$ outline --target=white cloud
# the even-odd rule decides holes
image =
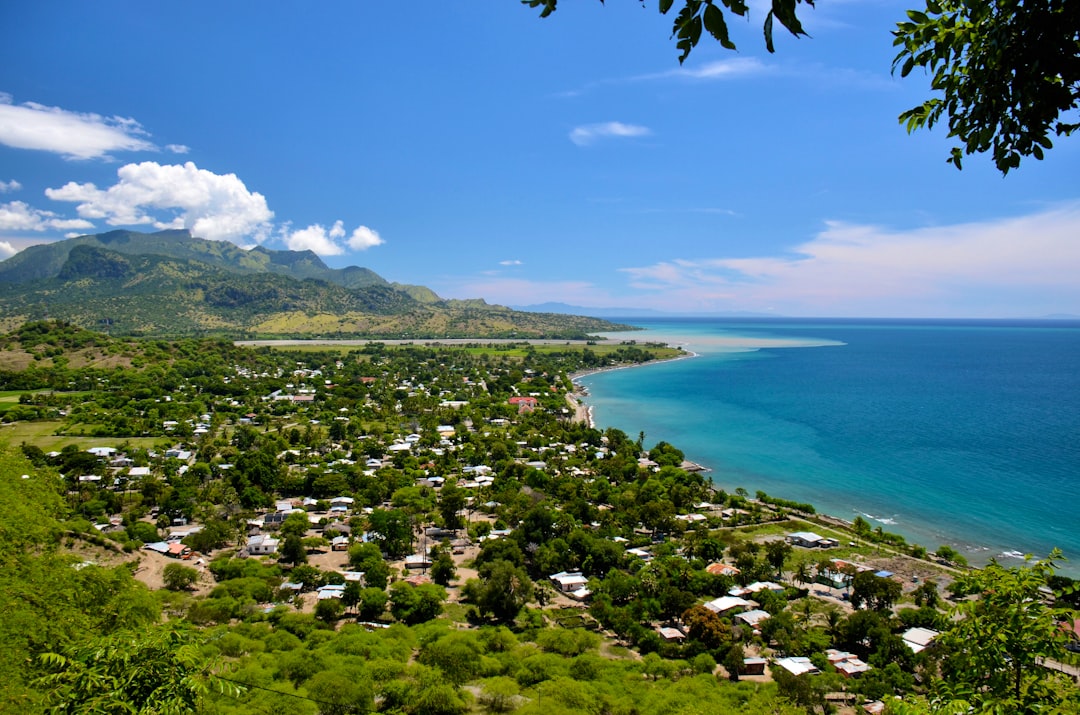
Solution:
[[[745,57],[740,57],[709,62],[700,66],[682,66],[676,69],[662,72],[636,76],[633,80],[649,80],[674,77],[709,80],[731,79],[752,76],[757,76],[774,72],[776,67],[761,62],[759,58]]]
[[[106,117],[92,113],[79,113],[31,102],[14,105],[10,94],[0,93],[0,144],[23,149],[50,151],[71,159],[87,159],[107,157],[111,152],[122,151],[153,150],[155,146],[144,138],[147,134],[135,119],[114,116]]]
[[[39,232],[52,229],[63,230],[93,228],[93,224],[83,219],[67,219],[59,218],[55,213],[34,208],[21,201],[14,201],[4,204],[0,204],[0,230],[7,231],[35,231]]]
[[[71,182],[59,188],[46,190],[46,195],[52,200],[76,202],[79,215],[87,219],[103,219],[110,225],[152,225],[158,228],[187,228],[196,236],[212,240],[228,240],[239,243],[262,242],[268,235],[273,214],[262,194],[250,191],[235,174],[220,175],[198,168],[192,161],[181,165],[162,165],[155,162],[123,165],[118,171],[119,182],[103,190],[90,183],[82,184]],[[165,212],[164,216],[150,212]]]
[[[574,128],[569,135],[570,140],[581,147],[587,145],[599,138],[614,137],[637,137],[649,135],[650,131],[647,127],[623,123],[616,121],[583,125]]]
[[[386,243],[375,230],[362,225],[355,229],[352,233],[348,240],[348,245],[351,249],[361,251]]]
[[[321,256],[341,255],[346,252],[346,248],[354,250],[363,250],[384,243],[383,239],[373,230],[364,226],[358,226],[343,246],[341,241],[346,235],[343,221],[338,220],[328,229],[319,223],[293,232],[288,224],[282,227],[281,232],[282,240],[289,250],[310,250]]]
[[[4,241],[0,241],[0,260],[8,258],[15,254],[17,251],[10,242]]]
[[[190,151],[190,147],[180,144],[167,144],[164,148],[168,151],[175,154],[188,154]]]
[[[0,181],[0,193],[4,193],[13,192],[21,190],[22,186],[19,182],[15,180],[9,181]]]
[[[504,260],[499,262],[499,265],[508,266],[518,266],[523,265],[522,261],[514,259],[515,260]]]
[[[922,316],[1019,316],[1080,310],[1080,241],[1080,203],[1024,216],[993,221],[895,231],[873,226],[828,223],[825,230],[787,255],[750,258],[714,258],[699,260],[674,260],[645,267],[624,269],[637,289],[663,292],[662,301],[719,309],[776,310],[780,314],[917,317]]]
[[[332,235],[339,227],[340,222],[336,222],[329,234],[325,227],[319,224],[315,224],[294,232],[287,232],[284,240],[288,249],[297,251],[310,250],[321,256],[344,254],[344,249],[333,240]]]

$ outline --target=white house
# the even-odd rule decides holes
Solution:
[[[254,555],[271,555],[276,553],[279,545],[279,540],[268,535],[261,534],[249,537],[246,548],[249,554]]]
[[[560,572],[549,576],[550,580],[556,585],[560,592],[567,593],[572,592],[585,587],[589,581],[579,572]]]
[[[721,614],[725,613],[735,608],[748,608],[752,605],[751,602],[739,597],[731,596],[724,596],[705,603],[704,607],[716,613]]]

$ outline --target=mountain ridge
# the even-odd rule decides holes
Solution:
[[[242,337],[371,337],[375,338],[518,337],[584,338],[591,332],[616,329],[610,322],[588,317],[519,312],[479,300],[444,300],[429,288],[389,282],[370,269],[356,266],[332,270],[312,251],[279,251],[258,247],[247,250],[230,243],[196,238],[184,229],[148,233],[119,230],[30,247],[0,263],[0,327],[11,329],[25,321],[53,317],[87,327],[104,326],[116,334],[175,336],[209,333]]]

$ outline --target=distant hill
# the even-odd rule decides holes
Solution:
[[[698,313],[662,311],[648,308],[632,307],[592,307],[578,306],[555,302],[523,306],[511,306],[515,310],[529,312],[539,312],[587,316],[610,319],[643,318],[653,317],[658,318],[687,317],[748,317],[752,318],[771,317],[781,317],[770,313],[759,313],[743,311],[727,311]]]
[[[163,335],[221,334],[236,337],[372,337],[393,338],[482,337],[580,337],[618,327],[596,318],[546,313],[521,313],[480,300],[458,301],[442,299],[427,287],[390,283],[367,267],[330,268],[312,251],[276,251],[261,247],[245,250],[231,243],[194,238],[189,232],[172,230],[148,234],[130,231],[114,231],[30,247],[0,263],[0,330],[11,330],[25,321],[56,317],[86,327],[106,328],[116,334]]]

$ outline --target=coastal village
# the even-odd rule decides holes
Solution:
[[[555,712],[624,713],[669,712],[930,712],[942,678],[955,676],[958,647],[994,568],[970,571],[955,550],[914,545],[859,518],[850,523],[762,492],[753,494],[687,458],[675,445],[592,424],[575,375],[680,357],[679,351],[659,345],[384,345],[253,350],[213,341],[124,343],[58,323],[28,325],[0,341],[5,395],[0,436],[23,466],[4,488],[21,489],[47,482],[56,496],[69,568],[130,574],[132,593],[150,594],[159,611],[148,623],[187,623],[219,680],[231,686],[207,693],[199,712]],[[1038,617],[1052,618],[1053,659],[1041,654],[1017,677],[1051,690],[1062,703],[1077,703],[1074,604],[1053,593],[1056,579],[1038,584]],[[69,697],[71,682],[57,679],[53,695],[19,695],[28,713],[51,697]],[[47,666],[19,680],[30,693]]]

